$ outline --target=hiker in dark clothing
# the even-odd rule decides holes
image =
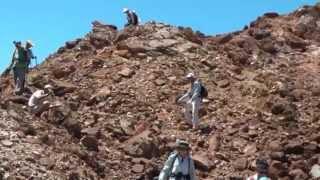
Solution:
[[[135,11],[127,9],[129,8],[124,8],[123,10],[123,14],[124,12],[127,16],[127,21],[128,21],[126,25],[125,23],[125,27],[132,25],[135,26],[139,24],[139,22],[137,14],[136,15]]]
[[[254,175],[247,178],[247,180],[270,180],[270,178],[268,176],[268,170],[269,166],[267,161],[264,159],[257,159],[256,162],[256,172],[258,172]]]
[[[27,52],[26,50],[22,45],[20,41],[18,42],[14,41],[15,49],[13,54],[11,63],[8,69],[13,69],[14,78],[15,86],[15,93],[16,95],[20,95],[24,92],[25,78],[28,67],[27,56]]]

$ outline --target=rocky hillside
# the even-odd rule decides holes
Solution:
[[[270,175],[274,179],[293,179],[298,180],[311,179],[310,169],[316,169],[320,163],[320,98],[320,6],[306,6],[290,14],[281,16],[276,13],[266,13],[240,31],[213,37],[194,31],[190,28],[176,27],[160,23],[152,22],[118,31],[115,26],[94,22],[92,31],[83,38],[68,42],[36,69],[30,72],[28,78],[28,91],[22,96],[13,96],[13,82],[11,76],[1,78],[0,88],[0,175],[4,179],[104,179],[108,180],[151,179],[158,174],[166,158],[171,151],[176,138],[187,139],[192,145],[192,152],[200,179],[224,179],[245,177],[254,172],[254,159],[259,156],[266,157],[270,163]],[[175,104],[175,98],[189,87],[183,78],[190,71],[197,73],[210,93],[203,106],[200,129],[196,131],[191,130],[184,122],[180,107]],[[48,83],[54,86],[53,102],[63,105],[37,117],[30,114],[25,107],[27,101],[32,92]]]

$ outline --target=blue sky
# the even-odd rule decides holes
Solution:
[[[52,1],[40,0],[14,1],[2,0],[0,8],[1,25],[0,32],[0,72],[9,64],[13,48],[12,40],[19,40],[24,41],[30,39],[35,43],[34,52],[40,61],[55,51],[67,41],[80,37],[90,31],[92,21],[97,20],[122,27],[125,22],[125,17],[121,12],[123,7],[135,9],[143,22],[154,20],[171,24],[176,25],[188,26],[210,35],[238,30],[259,16],[266,12],[274,11],[282,14],[290,12],[305,4],[314,5],[318,0],[196,0],[92,0],[56,0]]]

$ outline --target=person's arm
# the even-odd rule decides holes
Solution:
[[[15,61],[15,57],[17,52],[17,49],[15,49],[12,55],[11,62],[8,68],[9,69],[11,69]]]
[[[30,48],[30,55],[31,59],[35,59],[37,57],[35,56],[34,55],[34,54],[32,50]]]
[[[163,168],[160,173],[159,178],[158,180],[167,180],[169,177],[171,173],[170,171],[172,170],[172,167],[174,162],[172,162],[176,159],[173,157],[177,156],[173,154],[171,155],[170,155],[168,159],[165,163]]]
[[[189,91],[186,93],[176,101],[179,103],[180,103],[184,101],[188,101],[186,100],[188,99],[190,95],[190,91]]]
[[[42,99],[48,96],[49,96],[49,92],[48,94],[43,94],[38,98],[41,99]]]

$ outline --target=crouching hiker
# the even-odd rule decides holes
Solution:
[[[132,26],[137,26],[139,23],[139,19],[135,11],[133,10],[129,10],[128,8],[124,8],[123,11],[124,15],[125,13],[127,17],[127,24],[126,22],[125,27]]]
[[[270,180],[270,178],[268,176],[268,170],[269,166],[267,161],[264,159],[257,159],[256,162],[256,171],[257,173],[255,175],[251,176],[248,178],[246,179],[249,180]]]
[[[191,149],[189,145],[186,141],[178,140],[177,139],[175,150],[169,157],[165,163],[165,164],[160,174],[158,179],[161,180],[196,180],[196,174],[195,170],[194,163],[190,155],[190,149]]]
[[[184,105],[184,112],[187,123],[191,124],[195,130],[198,126],[199,122],[199,112],[201,105],[203,97],[207,97],[208,93],[205,87],[204,87],[199,79],[197,79],[193,73],[189,73],[186,77],[190,82],[191,83],[191,87],[189,91],[176,101],[179,103],[183,103]]]
[[[51,104],[48,100],[45,100],[45,98],[49,96],[51,94],[51,90],[54,88],[50,85],[45,85],[44,88],[44,90],[38,90],[33,93],[28,102],[28,106],[30,107],[32,113],[36,115],[41,115],[41,113],[49,109]]]

